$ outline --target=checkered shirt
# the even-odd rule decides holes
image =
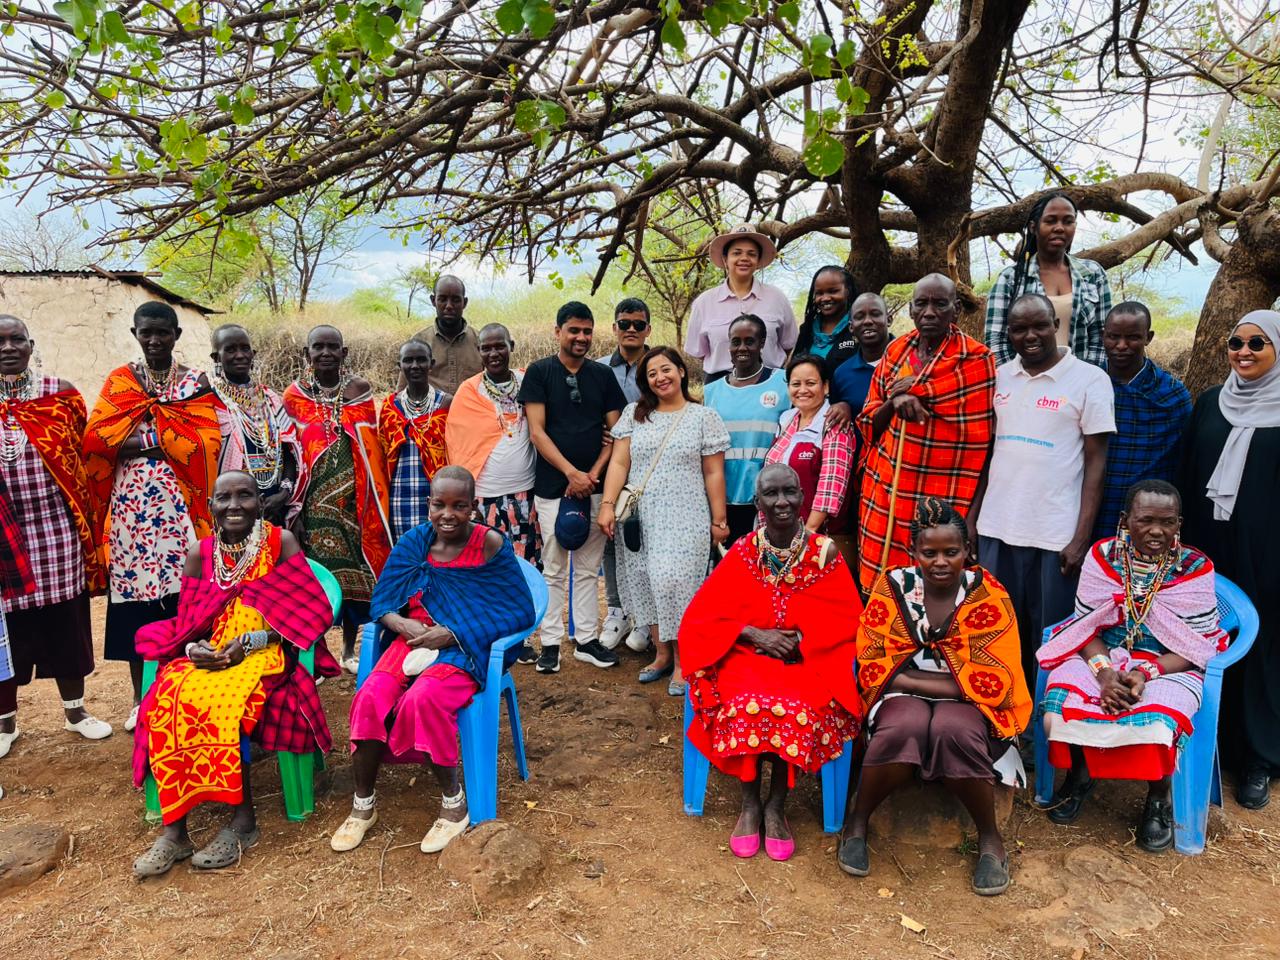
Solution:
[[[1106,272],[1097,262],[1068,255],[1066,259],[1072,276],[1072,310],[1071,351],[1077,358],[1098,366],[1105,366],[1105,354],[1102,341],[1103,323],[1112,306],[1112,296]],[[1038,261],[1033,257],[1026,271],[1022,289],[1015,294],[1013,285],[1016,268],[1011,265],[1001,272],[988,296],[985,326],[985,342],[995,355],[997,367],[1014,358],[1014,353],[1007,339],[1007,317],[1009,308],[1018,295],[1046,293],[1040,278]]]

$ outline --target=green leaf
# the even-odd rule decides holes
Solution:
[[[797,26],[800,18],[800,4],[797,2],[785,2],[778,7],[777,12],[780,18],[788,22],[793,28]]]
[[[548,125],[557,129],[565,123],[566,119],[566,111],[560,104],[549,101],[539,101],[539,107],[540,111],[545,118]]]
[[[376,25],[376,29],[381,37],[388,39],[395,35],[397,28],[396,21],[386,14],[377,16]]]
[[[350,7],[348,3],[342,2],[337,2],[334,7],[334,15],[336,22],[340,24],[346,22],[350,15]]]
[[[862,115],[869,104],[870,97],[868,92],[863,88],[859,86],[852,86],[851,95],[846,102],[848,109],[849,115]]]
[[[232,119],[237,125],[244,126],[248,126],[253,123],[255,116],[253,109],[250,105],[242,101],[238,101],[231,107]]]
[[[189,162],[197,166],[203,164],[208,156],[208,145],[204,136],[197,136],[187,142],[184,151],[184,155]]]
[[[718,36],[721,31],[729,24],[729,15],[719,4],[710,4],[704,10],[704,20],[710,33],[714,36]]]
[[[834,40],[828,35],[824,33],[819,33],[810,37],[808,45],[811,54],[815,59],[826,56],[831,50],[834,45]]]
[[[854,84],[845,76],[841,76],[836,83],[835,92],[838,99],[844,103],[848,103],[853,96]]]
[[[45,96],[44,101],[46,105],[52,109],[57,110],[65,106],[67,102],[67,97],[61,90],[52,90]]]
[[[530,34],[535,38],[541,38],[547,36],[554,27],[556,20],[554,10],[546,0],[526,0],[522,13],[523,20],[528,26]]]
[[[664,22],[660,35],[660,39],[663,45],[672,47],[675,51],[683,52],[686,46],[686,38],[679,22],[675,17],[668,17]]]
[[[854,62],[856,58],[856,48],[854,44],[851,40],[846,39],[837,47],[835,55],[837,61],[842,68],[848,69]]]
[[[805,147],[802,156],[806,167],[814,177],[826,178],[840,170],[845,160],[845,152],[843,144],[824,130]]]
[[[127,43],[130,38],[119,11],[109,11],[102,17],[102,27],[107,36],[116,43]]]
[[[523,12],[524,7],[521,0],[505,0],[496,11],[496,20],[499,27],[504,33],[512,35],[521,33],[525,27]]]
[[[526,100],[517,103],[514,118],[515,125],[521,132],[530,133],[539,128],[541,124],[537,101]]]

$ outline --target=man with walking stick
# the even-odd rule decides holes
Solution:
[[[974,518],[969,513],[992,443],[994,419],[995,361],[988,347],[961,332],[956,325],[956,287],[948,277],[935,273],[923,277],[914,287],[909,313],[916,330],[891,342],[874,374],[865,405],[857,420],[866,452],[860,502],[859,586],[866,593],[883,570],[908,564],[909,525],[917,500],[930,495],[952,503],[965,516],[973,533]]]

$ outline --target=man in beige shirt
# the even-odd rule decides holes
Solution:
[[[441,275],[437,280],[430,300],[436,311],[436,323],[415,334],[414,338],[430,345],[434,362],[428,378],[432,386],[451,395],[455,394],[462,382],[479,373],[482,367],[477,335],[464,318],[464,311],[468,301],[462,280],[452,275]]]

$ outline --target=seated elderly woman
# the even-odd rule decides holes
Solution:
[[[1177,489],[1162,480],[1145,480],[1128,488],[1117,537],[1096,542],[1084,561],[1077,593],[1075,616],[1036,652],[1039,661],[1049,673],[1044,704],[1050,763],[1070,770],[1052,799],[1047,816],[1058,824],[1075,822],[1096,778],[1148,781],[1148,796],[1136,830],[1136,845],[1149,852],[1161,852],[1174,844],[1170,787],[1179,747],[1192,731],[1190,719],[1199,708],[1205,666],[1227,641],[1218,625],[1213,565],[1203,553],[1179,543],[1182,503]]]
[[[150,849],[133,864],[139,879],[166,873],[176,862],[190,857],[196,868],[213,869],[233,865],[259,838],[250,790],[249,755],[243,741],[246,734],[268,750],[304,753],[331,749],[331,739],[314,680],[298,662],[297,653],[311,648],[333,622],[332,606],[292,534],[261,519],[262,503],[256,481],[248,473],[233,471],[219,475],[209,502],[216,532],[191,547],[186,559],[176,618],[151,624],[138,631],[135,648],[144,659],[166,661],[142,702],[135,734],[134,782],[141,787],[149,767],[158,787],[163,830]],[[195,853],[187,828],[188,812],[207,801],[234,805],[232,819],[205,848]],[[338,666],[320,642],[316,647],[318,670],[326,676],[338,676]]]
[[[678,643],[695,715],[688,731],[689,739],[718,769],[742,781],[742,807],[728,845],[737,857],[751,857],[759,850],[762,829],[769,858],[786,861],[796,848],[783,806],[797,771],[813,773],[835,757],[858,732],[861,707],[854,679],[854,629],[861,604],[850,573],[831,538],[805,529],[801,480],[790,466],[766,464],[757,477],[754,502],[764,517],[764,527],[739,540],[700,588],[681,621]],[[772,767],[769,796],[761,805],[762,758]]]
[[[870,815],[891,792],[918,774],[926,781],[940,780],[963,804],[977,827],[979,857],[971,885],[977,894],[1000,895],[1009,885],[1008,861],[994,810],[994,782],[1016,783],[1023,776],[1016,739],[1029,722],[1032,706],[1021,666],[1019,638],[1011,601],[1003,587],[980,566],[966,567],[971,548],[965,520],[950,503],[931,497],[919,500],[911,526],[913,566],[891,569],[877,578],[865,608],[857,636],[859,682],[868,719],[868,742],[854,808],[838,852],[839,868],[854,876],[866,876],[871,872],[866,837]]]
[[[534,603],[510,542],[494,529],[472,521],[478,507],[473,476],[461,466],[446,466],[434,475],[428,505],[428,521],[408,530],[396,544],[374,590],[370,615],[383,626],[380,659],[352,701],[350,723],[355,791],[351,813],[331,838],[331,848],[339,852],[354,850],[377,820],[375,783],[381,763],[429,763],[442,793],[441,812],[421,842],[422,853],[439,852],[469,825],[469,813],[459,778],[458,714],[483,688],[492,645],[500,638],[534,626]],[[507,651],[505,666],[509,668],[522,650],[518,645]]]

